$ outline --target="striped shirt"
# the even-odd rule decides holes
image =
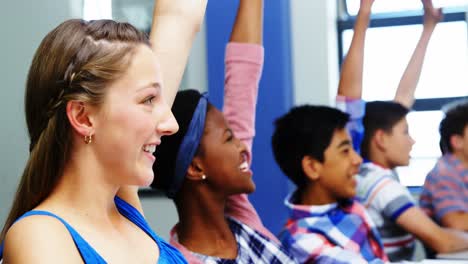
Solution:
[[[391,261],[410,260],[414,254],[415,246],[415,239],[413,235],[400,228],[396,221],[399,216],[408,209],[415,206],[415,202],[406,187],[400,184],[398,177],[394,171],[386,169],[369,162],[362,164],[358,178],[357,191],[357,196],[359,200],[365,207],[368,211],[372,219],[376,224],[382,238],[386,253]],[[365,101],[358,99],[352,99],[341,96],[336,97],[336,107],[350,115],[350,121],[347,125],[347,129],[352,137],[353,142],[353,146],[357,152],[359,152],[364,133],[363,119],[365,112]]]
[[[340,263],[344,264],[375,263],[383,263],[388,260],[383,248],[378,232],[371,219],[362,205],[355,201],[349,200],[331,204],[316,206],[294,204],[295,194],[286,199],[285,204],[290,210],[290,217],[279,237],[283,244],[294,256],[301,263]]]
[[[425,212],[439,223],[442,217],[448,213],[457,211],[468,212],[468,168],[464,167],[461,161],[453,155],[449,154],[446,154],[438,160],[434,168],[429,173],[426,178],[420,198],[420,205]]]
[[[415,202],[407,188],[400,184],[396,173],[392,170],[386,169],[370,162],[366,162],[361,167],[358,177],[357,192],[357,196],[362,204],[364,205],[378,229],[382,238],[386,253],[391,261],[409,260],[412,259],[415,249],[415,237],[402,228],[396,223],[396,219],[404,212],[415,205]]]

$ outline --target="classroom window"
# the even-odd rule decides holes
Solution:
[[[442,105],[451,101],[468,97],[468,29],[466,15],[467,0],[445,0],[443,1],[434,1],[435,6],[443,6],[447,7],[443,21],[437,26],[429,44],[421,76],[415,96],[416,100],[413,110],[407,117],[409,125],[410,133],[416,142],[412,149],[410,165],[406,167],[397,168],[402,184],[409,186],[419,186],[423,184],[428,171],[432,169],[437,159],[440,155],[438,126],[443,116],[441,109]],[[373,13],[366,37],[363,88],[363,98],[368,101],[377,100],[393,100],[398,84],[419,39],[422,29],[422,5],[420,0],[393,0],[391,1],[376,1],[373,7]],[[360,0],[343,0],[345,4],[344,14],[340,14],[342,20],[338,21],[338,38],[340,65],[348,49],[352,38],[355,16],[359,8]]]
[[[374,2],[373,9],[373,13],[392,13],[414,11],[420,11],[422,7],[421,0],[379,0]],[[462,7],[467,5],[468,1],[466,0],[433,0],[434,5],[435,7],[452,8]],[[360,0],[346,0],[346,5],[347,11],[349,15],[355,16],[359,10]]]

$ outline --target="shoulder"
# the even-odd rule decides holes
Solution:
[[[74,263],[73,260],[77,263],[82,263],[81,256],[77,250],[72,238],[66,227],[58,220],[49,216],[36,215],[24,218],[14,224],[9,230],[5,238],[4,258],[5,262],[10,263]],[[21,251],[21,254],[16,253]]]

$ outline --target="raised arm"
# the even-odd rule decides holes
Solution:
[[[363,74],[364,54],[365,38],[370,19],[371,10],[374,0],[361,0],[361,5],[356,20],[354,28],[354,32],[351,44],[343,63],[341,73],[338,90],[338,95],[351,99],[360,99],[362,96]]]
[[[168,104],[172,105],[179,87],[191,48],[196,34],[200,29],[206,9],[207,0],[157,0],[154,9],[152,26],[150,34],[150,39],[152,48],[160,62],[164,81],[163,91]]]
[[[252,146],[252,141],[255,134],[255,114],[258,90],[263,64],[263,49],[262,45],[263,19],[263,0],[240,0],[239,6],[235,22],[231,33],[230,42],[226,48],[225,71],[225,84],[224,107],[223,111],[228,123],[236,136],[245,143],[250,151]],[[225,213],[243,222],[272,239],[276,240],[275,236],[268,231],[263,225],[256,211],[248,199],[246,194],[230,196],[226,204]]]
[[[223,112],[234,134],[246,144],[250,151],[255,131],[255,114],[258,90],[259,83],[263,66],[263,56],[262,37],[263,29],[262,25],[263,21],[263,0],[240,0],[237,14],[231,34],[229,43],[226,48],[224,102]]]
[[[414,103],[414,95],[420,76],[429,41],[437,24],[443,17],[441,9],[437,9],[433,7],[432,0],[422,0],[424,8],[424,24],[422,33],[418,43],[403,75],[400,81],[394,100],[409,108],[411,108]]]
[[[152,47],[160,63],[163,79],[163,92],[167,103],[172,106],[176,94],[187,62],[188,56],[196,34],[199,30],[202,23],[206,8],[207,0],[156,0],[153,13],[153,19],[150,36]],[[119,189],[118,196],[133,206],[143,214],[143,209],[138,194],[138,186],[126,186]]]

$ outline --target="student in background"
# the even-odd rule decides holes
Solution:
[[[391,261],[408,260],[412,259],[415,248],[415,237],[419,239],[428,247],[438,252],[449,252],[463,249],[468,247],[468,236],[462,233],[442,228],[435,223],[419,208],[406,187],[401,185],[394,170],[398,166],[405,166],[409,164],[409,154],[414,141],[409,135],[406,116],[414,101],[414,94],[419,78],[428,44],[435,27],[442,17],[441,10],[433,8],[431,0],[423,0],[424,12],[424,22],[422,34],[398,87],[394,102],[372,102],[366,103],[361,100],[365,33],[369,23],[356,24],[352,44],[343,66],[338,93],[337,106],[350,114],[352,121],[349,125],[356,149],[360,149],[362,155],[365,161],[361,167],[358,179],[357,196],[368,210],[382,237],[386,252]]]
[[[11,210],[1,235],[0,260],[3,256],[6,263],[187,263],[180,252],[158,237],[151,229],[140,212],[126,201],[116,196],[118,189],[129,185],[146,186],[153,180],[153,157],[151,152],[162,136],[173,134],[178,130],[177,124],[168,106],[161,72],[172,78],[183,68],[195,34],[198,30],[204,16],[206,1],[189,1],[193,4],[188,6],[187,1],[171,0],[158,0],[155,16],[159,23],[152,30],[159,38],[154,44],[157,51],[164,46],[164,54],[156,58],[146,35],[127,23],[120,23],[110,20],[85,21],[77,19],[64,21],[44,38],[34,56],[28,75],[25,98],[26,118],[30,140],[30,154]],[[164,71],[160,69],[159,63],[167,61],[170,56],[174,70]],[[173,85],[174,81],[168,80],[166,84]]]
[[[443,155],[437,162],[435,166],[429,173],[426,178],[420,198],[420,205],[427,214],[443,226],[461,230],[468,231],[468,100],[463,100],[452,103],[445,108],[445,116],[441,122],[439,128],[441,138],[440,144]]]
[[[255,210],[248,200],[247,195],[255,190],[255,186],[250,168],[252,142],[255,131],[255,112],[258,90],[263,64],[262,30],[263,16],[263,0],[240,0],[236,18],[229,42],[226,47],[225,66],[224,108],[222,112],[209,103],[205,96],[194,90],[181,91],[177,95],[172,109],[181,129],[177,134],[165,138],[156,151],[157,161],[154,167],[156,178],[152,186],[162,190],[175,202],[180,222],[171,230],[171,244],[177,247],[191,263],[296,263],[275,237],[264,227]]]
[[[297,189],[284,201],[291,214],[279,236],[283,244],[296,258],[301,263],[384,263],[387,259],[377,229],[363,206],[358,202],[353,200],[356,193],[356,175],[362,160],[358,153],[354,151],[351,138],[345,127],[349,119],[349,115],[337,109],[324,106],[306,106],[294,108],[275,122],[275,129],[272,139],[272,145],[274,156],[283,173],[296,185]]]

